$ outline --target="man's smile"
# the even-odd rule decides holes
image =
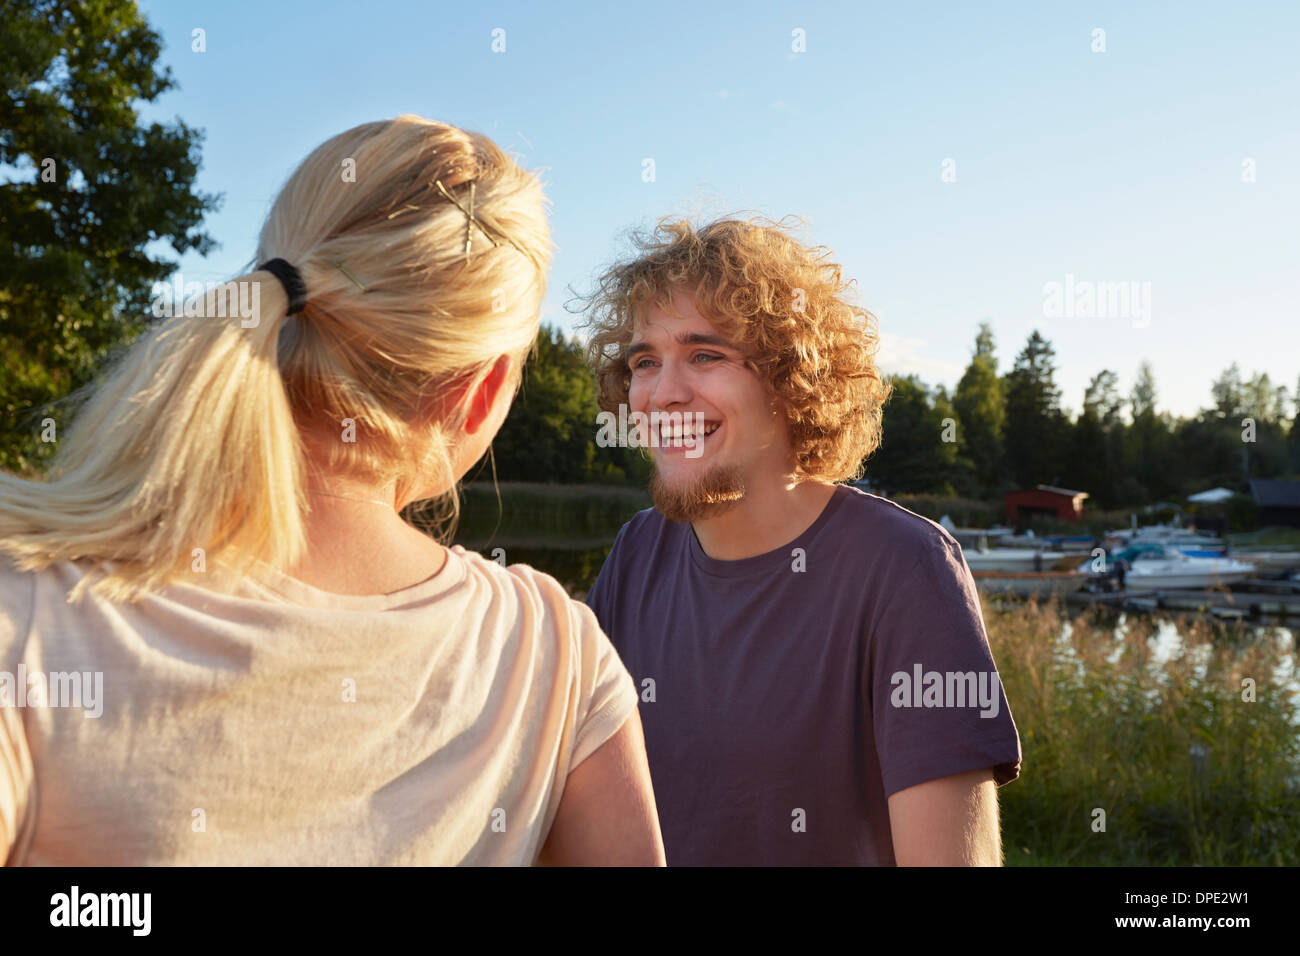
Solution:
[[[715,433],[721,426],[720,422],[704,421],[702,430],[697,427],[699,422],[695,415],[686,414],[683,421],[675,421],[667,420],[661,423],[658,438],[660,447],[672,452],[683,449],[698,448],[707,438]]]

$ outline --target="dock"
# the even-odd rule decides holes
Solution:
[[[1300,623],[1300,582],[1252,580],[1233,585],[1230,589],[1203,589],[1132,590],[1094,593],[1080,590],[1062,597],[1067,604],[1086,607],[1107,606],[1120,610],[1142,613],[1161,611],[1180,613],[1200,613],[1224,620],[1258,620],[1275,617],[1278,623]]]

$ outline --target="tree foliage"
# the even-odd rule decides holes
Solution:
[[[205,213],[218,207],[219,198],[195,192],[201,134],[181,122],[141,124],[136,104],[152,101],[175,85],[168,68],[157,66],[162,44],[133,3],[108,0],[80,3],[51,0],[4,0],[1,6],[6,37],[0,48],[0,163],[6,177],[0,185],[0,400],[5,416],[2,465],[19,471],[34,468],[52,447],[38,440],[39,422],[51,403],[87,381],[103,357],[144,330],[152,285],[172,274],[176,264],[153,256],[148,247],[163,240],[178,254],[191,250],[206,254],[214,244],[199,228]]]
[[[1055,353],[1050,343],[1035,330],[1017,356],[1013,370],[1004,378],[1005,400],[1005,438],[1006,460],[1009,476],[1019,487],[1032,487],[1040,483],[1056,484],[1065,480],[1061,472],[1066,433],[1066,422],[1060,407],[1060,393],[1055,381]]]
[[[535,352],[526,364],[523,383],[506,420],[492,444],[498,479],[509,480],[569,483],[580,482],[622,482],[646,478],[650,466],[638,449],[617,447],[603,448],[595,444],[598,431],[595,381],[585,363],[581,345],[550,326],[542,326]]]
[[[1005,421],[1005,408],[1002,381],[998,376],[992,329],[987,323],[982,323],[977,334],[974,355],[958,384],[953,399],[953,406],[963,430],[962,446],[970,463],[971,479],[962,490],[973,496],[991,495],[999,491],[1004,482],[1003,455],[1003,432]]]
[[[943,388],[931,389],[913,375],[895,379],[897,394],[884,411],[885,446],[867,462],[867,475],[890,491],[931,494],[949,481],[964,494],[989,500],[1010,488],[1057,484],[1089,492],[1093,505],[1108,509],[1152,504],[1218,486],[1246,493],[1249,478],[1300,476],[1300,385],[1294,403],[1286,388],[1276,386],[1265,372],[1246,375],[1233,363],[1209,384],[1207,407],[1191,418],[1177,418],[1159,408],[1159,387],[1149,362],[1141,362],[1127,397],[1122,397],[1119,376],[1104,368],[1089,381],[1079,414],[1072,421],[1061,408],[1053,346],[1035,330],[1028,338],[1011,371],[998,379],[991,331],[985,323],[977,333],[975,351],[949,405]],[[959,441],[954,447],[941,444],[935,422],[951,413],[959,422]]]
[[[908,492],[951,494],[958,441],[945,441],[945,419],[953,416],[945,394],[933,395],[917,377],[909,375],[892,377],[893,390],[885,410],[882,441],[877,451],[869,460],[868,471],[874,483],[890,493]]]

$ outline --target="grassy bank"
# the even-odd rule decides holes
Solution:
[[[1157,623],[1149,618],[1126,620],[1117,639],[1114,620],[1084,616],[1067,619],[1054,607],[1029,605],[985,613],[989,638],[1020,733],[1024,758],[1022,777],[1000,791],[1005,854],[1009,865],[1296,865],[1300,860],[1300,704],[1284,679],[1294,672],[1295,645],[1266,630],[1232,629],[1194,617],[1179,621],[1172,655],[1157,657]],[[1253,680],[1255,700],[1243,700],[1246,679]]]

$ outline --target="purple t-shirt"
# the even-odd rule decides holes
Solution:
[[[887,799],[892,793],[937,778],[990,766],[999,786],[1019,776],[1020,740],[990,652],[975,586],[958,544],[938,525],[882,498],[839,485],[818,519],[797,539],[769,553],[730,562],[705,555],[690,524],[670,522],[653,509],[640,512],[622,528],[587,600],[634,679],[668,862],[672,865],[894,865]]]

